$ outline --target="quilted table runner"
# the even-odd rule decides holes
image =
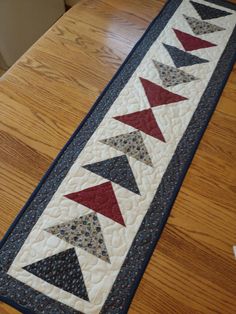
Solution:
[[[0,300],[5,301],[25,313],[67,314],[74,313],[94,314],[99,313],[127,313],[132,298],[166,221],[185,174],[234,63],[236,47],[236,5],[220,0],[170,0],[152,23],[74,134],[54,162],[1,242],[0,253]]]

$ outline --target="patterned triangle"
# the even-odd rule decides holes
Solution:
[[[27,271],[49,283],[61,289],[70,293],[87,301],[89,301],[87,290],[84,281],[79,262],[74,248],[72,248],[54,255],[24,267],[23,268]]]
[[[77,219],[53,226],[46,229],[45,230],[50,233],[65,241],[74,246],[79,247],[83,249],[89,253],[101,259],[106,262],[110,263],[109,257],[102,233],[100,224],[98,219],[96,213],[92,213],[80,217]]]
[[[152,162],[145,145],[140,131],[135,131],[126,134],[122,134],[117,136],[101,140],[100,142],[104,144],[108,145],[114,148],[119,151],[123,152],[129,156],[134,158],[139,161],[145,163],[145,164],[153,167]]]
[[[205,48],[213,47],[216,46],[216,45],[210,42],[206,41],[181,31],[177,30],[178,29],[173,29],[177,37],[186,51],[191,51],[200,49]]]
[[[160,78],[162,81],[163,85],[167,87],[190,82],[194,80],[198,80],[198,78],[194,77],[194,76],[187,73],[182,70],[176,68],[168,65],[166,65],[156,61],[157,60],[153,60],[154,64],[157,69],[159,73]]]
[[[153,113],[151,109],[147,109],[145,110],[136,112],[125,115],[119,116],[114,117],[114,119],[129,125],[137,129],[142,131],[147,134],[152,136],[164,142],[165,142],[164,136],[163,135],[157,123]]]
[[[141,82],[143,86],[151,107],[152,107],[174,103],[181,101],[188,99],[187,98],[171,92],[156,84],[146,79],[142,78],[140,78]]]
[[[102,184],[88,188],[84,190],[66,195],[64,196],[91,209],[98,213],[103,215],[124,226],[125,224],[113,189],[111,182],[107,182]]]
[[[163,44],[166,49],[170,55],[174,63],[177,68],[185,66],[190,66],[196,64],[206,63],[209,62],[208,60],[200,58],[196,56],[179,49],[173,46],[165,44]]]
[[[225,29],[216,25],[200,20],[193,17],[188,17],[190,16],[183,15],[191,28],[195,35],[200,35],[212,33],[225,30]]]
[[[137,194],[140,194],[139,190],[137,185],[131,168],[129,164],[128,158],[125,155],[112,158],[91,164],[89,164],[82,167],[94,173],[95,173],[100,176],[109,180]]]
[[[210,19],[212,19],[222,17],[229,15],[231,15],[231,13],[218,9],[202,4],[192,1],[189,2],[193,5],[193,6],[199,15],[203,20]]]

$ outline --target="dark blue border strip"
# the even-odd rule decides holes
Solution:
[[[142,265],[141,271],[139,273],[137,277],[136,275],[135,281],[130,291],[129,297],[126,301],[126,305],[120,313],[127,313],[129,306],[146,267],[154,249],[155,249],[156,243],[160,237],[163,230],[165,224],[167,220],[172,206],[180,188],[189,167],[196,151],[202,136],[213,113],[218,100],[219,99],[232,68],[235,61],[235,55],[234,58],[230,64],[228,64],[228,67],[225,73],[225,77],[222,82],[221,87],[218,94],[215,98],[215,105],[204,126],[201,130],[192,150],[191,155],[186,163],[183,171],[178,181],[178,185],[176,186],[169,203],[168,211],[166,211],[156,236],[155,242],[149,247],[149,251]],[[58,155],[46,173],[41,180],[39,184],[11,226],[2,240],[0,244],[0,249],[4,243],[7,239],[28,206],[34,198],[40,188],[46,180],[49,175],[58,161],[61,157],[71,142],[93,111],[105,92],[110,86],[114,79],[115,79],[126,63],[136,47],[141,41],[145,36],[147,32],[154,22],[156,21],[157,17],[156,17],[142,37],[135,46],[130,53],[126,59],[123,64],[98,98],[94,105],[91,109],[88,114]],[[8,298],[0,296],[0,300],[1,300],[13,306],[19,310],[26,314],[33,314],[33,312],[19,305],[15,302]],[[162,10],[163,11],[166,5],[165,5]],[[212,0],[206,0],[210,2]]]
[[[169,9],[171,16],[175,11],[176,9],[183,0],[175,0],[174,4],[171,0],[167,0],[167,1],[160,11],[154,20],[149,25],[144,33],[139,40],[134,46],[128,55],[123,63],[110,81],[105,88],[80,124],[76,129],[70,138],[61,150],[46,172],[33,192],[17,216],[9,228],[0,242],[0,250],[11,235],[19,221],[31,204],[37,195],[37,194],[45,183],[56,166],[78,133],[82,128],[88,119],[92,114],[103,97],[112,84],[116,79],[125,66],[127,64],[137,48],[143,41],[151,29],[157,21],[161,16],[167,7],[172,2],[170,10]],[[35,314],[33,311],[28,309],[14,301],[13,299],[5,296],[0,295],[0,300],[12,306],[23,313],[28,314]],[[24,289],[24,284],[19,283],[22,289]],[[165,23],[162,23],[164,29]],[[76,313],[80,313],[77,310]],[[65,313],[69,313],[69,311]]]
[[[13,307],[17,310],[24,314],[36,314],[36,313],[22,306],[10,299],[6,297],[2,296],[0,296],[0,301],[1,301]]]
[[[229,40],[212,75],[208,85],[202,96],[197,109],[193,116],[183,137],[177,147],[174,155],[165,173],[159,186],[165,188],[158,188],[155,196],[140,228],[131,246],[131,248],[121,269],[124,269],[123,274],[119,274],[109,296],[114,295],[114,292],[125,288],[121,278],[118,277],[131,278],[132,275],[127,268],[126,262],[132,257],[134,263],[138,263],[133,259],[138,252],[136,243],[140,242],[138,235],[148,233],[148,218],[153,211],[157,213],[151,219],[158,219],[158,209],[164,214],[159,225],[156,225],[156,233],[154,237],[149,240],[150,245],[143,255],[145,255],[140,268],[132,268],[133,272],[137,272],[131,287],[127,291],[125,302],[119,304],[119,311],[115,312],[117,314],[126,314],[136,291],[155,248],[161,235],[181,186],[193,159],[202,137],[213,114],[228,78],[236,61],[236,27],[235,27]],[[170,193],[170,198],[167,191],[169,189],[168,185],[173,184],[168,178],[174,177],[173,173],[175,169],[179,171],[177,182],[174,188]],[[108,297],[103,309],[102,314],[106,314],[107,309],[112,306]],[[187,151],[190,146],[190,152],[184,160],[180,158],[183,148]],[[197,135],[191,139],[186,135],[190,132]],[[194,125],[196,125],[196,120],[201,121],[198,123],[199,130],[194,130]],[[164,200],[167,204],[165,209],[160,203]],[[184,167],[179,166],[180,160],[184,163]],[[142,254],[140,254],[139,259],[142,259]],[[190,142],[193,138],[195,143]],[[166,193],[167,197],[162,198]],[[161,200],[158,205],[158,199]],[[122,283],[119,288],[119,282]],[[234,7],[236,11],[236,3]]]
[[[229,64],[228,69],[226,69],[226,74],[223,81],[222,80],[222,85],[219,90],[219,93],[216,94],[215,101],[215,106],[206,122],[204,127],[199,134],[199,135],[192,150],[192,153],[187,162],[179,179],[178,184],[174,190],[172,198],[170,199],[170,203],[167,211],[166,212],[158,231],[156,238],[156,242],[151,246],[146,258],[143,263],[142,268],[139,275],[137,276],[133,286],[132,285],[130,299],[127,301],[126,306],[119,314],[126,314],[134,297],[135,293],[142,278],[155,249],[157,245],[168,219],[175,201],[180,190],[186,175],[190,166],[192,162],[199,145],[208,125],[214,113],[215,109],[222,94],[225,86],[233,68],[236,61],[236,53],[234,58]]]
[[[112,83],[114,81],[130,58],[130,57],[136,49],[137,47],[149,31],[153,25],[160,16],[168,4],[172,0],[167,0],[167,1],[154,20],[150,23],[148,27],[144,33],[134,46],[126,58],[123,63],[112,78],[98,97],[93,105],[86,115],[67,142],[63,147],[54,160],[48,169],[31,195],[12,223],[0,242],[0,250],[7,239],[25,211],[35,197],[37,193],[50,174],[61,157],[73,140],[74,138],[80,130],[94,110]]]

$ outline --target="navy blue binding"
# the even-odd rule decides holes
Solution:
[[[185,167],[177,185],[170,201],[170,205],[168,210],[163,218],[161,225],[157,234],[157,242],[152,246],[150,246],[150,249],[145,260],[143,264],[142,270],[140,272],[138,276],[137,274],[134,284],[131,288],[131,299],[126,304],[126,308],[119,314],[126,314],[132,301],[139,284],[144,274],[146,267],[147,267],[150,260],[157,245],[166,224],[172,208],[176,198],[179,192],[188,170],[192,162],[201,140],[210,121],[215,110],[215,109],[214,109],[208,119],[204,129],[203,129],[195,143],[192,153],[188,161],[185,165]],[[235,56],[231,63],[230,62],[227,71],[226,69],[226,74],[224,79],[222,83],[221,89],[219,89],[219,93],[216,95],[215,104],[215,108],[216,108],[218,102],[223,92],[225,85],[226,84],[230,74],[236,61],[236,53]]]
[[[150,23],[148,27],[144,33],[134,46],[120,67],[106,86],[102,92],[98,97],[85,117],[81,122],[67,142],[63,147],[54,160],[46,172],[43,176],[39,183],[23,207],[20,211],[0,242],[0,250],[3,245],[19,220],[29,205],[36,195],[38,191],[46,180],[49,175],[58,161],[72,141],[73,139],[82,127],[90,115],[91,115],[97,104],[103,96],[108,88],[109,88],[112,82],[113,82],[120,72],[129,59],[133,52],[145,36],[146,34],[155,22],[156,20],[171,0],[167,0],[167,1],[154,20]]]
[[[10,299],[3,296],[0,296],[0,301],[1,301],[13,307],[17,310],[24,314],[36,314],[36,313],[22,306]]]
[[[165,9],[168,4],[171,0],[167,0],[167,1],[158,14],[149,25],[141,37],[136,43],[129,53],[120,67],[106,86],[102,92],[98,97],[95,102],[90,109],[84,119],[83,119],[67,142],[63,147],[49,167],[48,169],[41,179],[39,183],[26,202],[12,223],[3,237],[0,241],[0,250],[4,244],[7,240],[11,233],[22,216],[40,189],[43,184],[47,179],[50,174],[61,157],[76,135],[82,127],[88,118],[92,113],[96,107],[97,104],[103,96],[112,83],[118,75],[129,59],[133,52],[140,43],[161,14]],[[0,295],[0,301],[4,302],[9,305],[20,311],[24,314],[34,314],[36,313],[20,305],[11,299]],[[130,305],[131,299],[129,303]]]
[[[44,183],[62,155],[65,151],[88,118],[94,110],[97,104],[120,72],[129,59],[133,52],[145,36],[156,20],[171,0],[167,0],[166,4],[165,4],[160,12],[156,17],[150,24],[138,42],[134,46],[121,66],[107,85],[87,114],[65,145],[59,153],[49,168],[40,181],[38,185],[33,192],[13,222],[0,242],[0,249],[4,244],[21,217],[32,201],[43,184]],[[151,257],[161,235],[170,213],[171,209],[180,189],[189,167],[190,166],[205,130],[214,112],[213,109],[204,127],[196,140],[192,153],[188,161],[185,165],[184,169],[179,179],[178,184],[175,188],[174,192],[171,199],[169,203],[170,205],[161,223],[157,236],[156,242],[154,245],[150,246],[149,251],[140,271],[134,283],[131,288],[130,298],[127,300],[126,307],[120,313],[124,314],[128,312],[129,307],[135,294],[137,288]],[[231,72],[233,67],[236,60],[236,53],[234,58],[228,65],[228,67],[225,71],[225,76],[218,93],[215,98],[215,108],[217,105],[217,103],[223,91],[225,85]],[[36,314],[31,310],[27,309],[10,299],[6,297],[0,295],[0,300],[12,306],[18,310],[25,314]],[[223,6],[230,9],[236,10],[235,4],[229,2],[224,0],[205,0],[205,1]]]

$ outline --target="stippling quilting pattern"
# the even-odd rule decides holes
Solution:
[[[187,98],[177,94],[173,93],[154,83],[150,81],[143,78],[139,78],[142,84],[151,107],[155,107],[168,104],[175,103],[180,101],[187,100]]]
[[[215,44],[197,37],[196,37],[184,32],[177,29],[173,29],[178,39],[179,40],[186,51],[192,51],[201,49],[206,48],[214,47],[216,46]]]
[[[186,52],[175,47],[170,45],[164,44],[164,46],[167,50],[171,57],[174,63],[177,68],[186,66],[190,66],[192,65],[205,63],[209,62],[208,60],[201,58]]]
[[[172,66],[164,64],[155,60],[152,61],[154,62],[156,69],[157,69],[161,79],[164,86],[168,87],[177,85],[190,82],[199,79],[194,76],[182,70],[176,68]]]
[[[190,2],[196,10],[197,12],[203,20],[209,19],[213,19],[227,16],[232,14],[226,11],[221,10],[217,8],[211,7],[210,6],[199,3],[198,2],[190,1]]]
[[[183,15],[194,33],[194,34],[199,35],[209,34],[212,33],[225,30],[225,28],[215,25],[205,21],[200,20],[196,18],[185,15]]]
[[[75,295],[89,302],[89,300],[86,288],[84,282],[83,276],[75,250],[73,248],[46,258],[30,265],[25,266],[24,269],[29,272],[51,284],[57,287]]]
[[[48,232],[76,247],[79,247],[105,261],[110,263],[109,257],[102,233],[100,224],[97,215],[94,213],[90,213],[92,214],[85,215],[71,221],[66,222],[61,224],[49,227],[44,230]]]
[[[103,143],[112,147],[119,151],[120,151],[134,158],[139,161],[144,163],[150,166],[152,166],[152,162],[146,147],[144,143],[143,138],[140,131],[135,131],[129,133],[123,134],[113,137],[101,140],[101,143]]]
[[[112,186],[111,182],[108,182],[95,186],[76,192],[65,195],[65,197],[76,202],[81,204],[105,216],[122,225],[125,225],[119,206],[117,199]]]
[[[115,116],[114,119],[115,119],[126,124],[131,126],[155,138],[160,140],[161,141],[165,142],[164,136],[163,135],[153,113],[152,109],[146,109],[146,110],[135,112],[125,115],[119,116]]]
[[[135,193],[140,194],[138,187],[128,160],[126,156],[124,155],[97,162],[92,164],[84,165],[83,167],[88,170],[102,177],[120,185],[121,186]]]
[[[168,3],[165,9],[146,34],[107,89],[59,159],[16,225],[10,236],[0,250],[0,294],[39,314],[69,314],[82,313],[89,314],[126,313],[135,288],[153,248],[160,234],[164,221],[163,217],[167,217],[174,198],[197,143],[214,108],[235,53],[235,12],[230,8],[223,8],[215,4],[208,4],[208,18],[211,19],[216,9],[227,12],[211,24],[214,28],[206,24],[200,24],[199,14],[189,0],[175,0]],[[153,61],[173,70],[163,71],[162,78]],[[199,20],[198,25],[193,29],[184,16]],[[204,0],[197,0],[198,3],[207,5]],[[185,66],[184,72],[177,67]],[[191,35],[192,32],[202,38]],[[196,50],[193,54],[186,52]]]

